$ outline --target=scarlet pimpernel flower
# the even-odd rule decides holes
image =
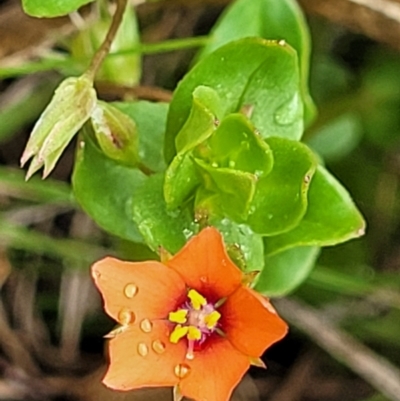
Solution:
[[[228,256],[220,233],[215,228],[207,227],[195,236],[174,256],[163,263],[155,261],[137,262],[125,262],[108,257],[94,264],[92,268],[92,275],[103,297],[106,311],[120,325],[110,333],[109,353],[110,363],[103,381],[108,387],[118,390],[130,390],[144,387],[165,386],[175,386],[175,393],[199,401],[226,401],[251,364],[261,364],[260,357],[264,350],[284,336],[287,331],[287,325],[277,314],[269,301],[248,287],[244,275]]]

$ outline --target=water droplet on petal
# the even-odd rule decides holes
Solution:
[[[148,346],[144,343],[139,343],[137,347],[138,354],[144,357],[145,356],[147,355],[149,351]]]
[[[138,291],[138,287],[134,284],[132,283],[130,283],[126,285],[124,289],[124,293],[127,298],[132,298],[136,295]]]
[[[140,327],[142,331],[146,333],[150,333],[152,330],[153,325],[151,321],[148,319],[143,319],[140,324]]]
[[[174,372],[177,377],[181,379],[186,377],[190,372],[190,368],[188,365],[184,364],[179,364],[175,366]]]
[[[280,46],[285,46],[286,45],[286,41],[283,39],[281,40],[279,40],[278,43]]]
[[[166,347],[164,343],[163,342],[159,340],[156,340],[152,342],[152,348],[156,353],[161,354],[165,351]]]
[[[118,316],[118,321],[123,325],[127,325],[132,323],[135,321],[135,317],[134,313],[127,308],[123,308],[119,311]]]

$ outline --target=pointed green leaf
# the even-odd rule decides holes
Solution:
[[[247,217],[249,210],[249,206],[254,194],[257,178],[254,174],[232,169],[215,167],[199,159],[194,159],[197,165],[201,176],[204,188],[208,191],[216,193],[218,195],[215,199],[219,204],[218,208],[224,211],[225,214],[236,221],[244,221]],[[195,207],[200,207],[197,203]]]
[[[323,167],[319,166],[313,176],[308,194],[309,199],[307,212],[299,225],[290,231],[283,234],[268,238],[266,241],[266,253],[270,255],[283,250],[299,246],[323,246],[334,245],[363,235],[365,231],[365,221],[345,188]]]
[[[211,163],[215,162],[222,166],[255,174],[259,177],[267,174],[272,170],[273,158],[271,150],[267,143],[263,141],[245,116],[241,114],[231,114],[223,119],[215,132],[208,141],[210,151]]]
[[[310,273],[314,265],[319,253],[319,247],[296,247],[265,257],[265,267],[259,276],[254,289],[266,296],[276,297],[285,295],[292,291],[306,279]]]
[[[168,168],[165,175],[164,192],[164,197],[169,209],[173,209],[177,208],[194,195],[195,188],[200,184],[200,175],[193,159],[192,152],[187,152],[185,153],[179,153],[174,159]]]
[[[184,125],[175,138],[176,149],[178,153],[188,151],[205,140],[215,131],[218,120],[218,115],[222,114],[220,110],[220,100],[217,93],[213,89],[203,86],[199,86],[194,91],[192,105],[189,116]]]
[[[134,194],[133,211],[134,220],[137,224],[140,231],[147,244],[151,249],[156,251],[161,247],[172,253],[176,253],[197,230],[197,228],[188,209],[177,211],[168,211],[163,194],[163,182],[164,178],[162,174],[158,174],[150,177],[143,183]]]
[[[314,150],[327,162],[331,162],[339,160],[352,152],[358,145],[363,135],[363,124],[359,115],[351,112],[348,112],[326,123],[310,137],[307,143]]]
[[[276,48],[265,56],[265,60],[249,79],[248,84],[240,100],[240,107],[250,107],[252,111],[250,118],[263,138],[274,136],[278,136],[290,139],[298,140],[302,137],[304,129],[303,116],[303,103],[300,95],[299,86],[299,77],[297,71],[298,66],[297,57],[293,57],[289,54],[294,50],[285,43],[278,42],[280,47],[289,49],[289,53],[282,53]]]
[[[257,184],[256,191],[250,207],[251,211],[248,220],[249,226],[256,232],[265,235],[275,235],[289,230],[297,226],[305,214],[307,209],[307,193],[311,179],[316,168],[317,162],[315,157],[308,147],[299,142],[276,137],[277,138],[267,138],[266,141],[272,150],[274,161],[273,168],[270,174],[260,178]]]
[[[166,133],[165,154],[167,162],[171,161],[176,152],[175,145],[175,137],[182,128],[189,117],[193,92],[200,84],[209,87],[216,91],[224,107],[225,115],[239,111],[243,108],[250,109],[250,119],[259,131],[262,137],[281,135],[295,139],[299,139],[302,133],[301,112],[298,108],[302,104],[295,99],[300,98],[300,87],[297,54],[289,45],[280,45],[274,41],[267,41],[257,38],[246,38],[228,44],[218,49],[199,62],[182,80],[174,93],[168,116]]]
[[[143,241],[133,220],[132,211],[132,198],[137,188],[147,178],[138,170],[124,166],[108,158],[99,150],[95,146],[89,138],[85,137],[80,140],[77,152],[72,181],[73,188],[75,197],[87,214],[91,216],[98,225],[110,233],[132,241],[139,242]]]
[[[213,51],[231,41],[246,37],[255,36],[262,37],[266,39],[284,40],[292,46],[298,53],[300,66],[302,99],[305,105],[305,120],[308,125],[315,116],[316,111],[315,106],[310,96],[308,88],[308,81],[310,57],[310,36],[307,24],[303,14],[300,8],[295,0],[237,0],[227,7],[215,25],[211,32],[211,37],[209,42],[201,51],[199,55],[199,59],[204,58]]]

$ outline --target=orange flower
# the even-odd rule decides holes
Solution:
[[[108,387],[118,390],[129,390],[143,387],[160,386],[175,386],[176,393],[199,401],[227,401],[234,388],[252,363],[259,364],[262,352],[287,333],[287,325],[277,314],[269,302],[244,284],[243,274],[230,259],[226,252],[221,235],[215,228],[209,227],[190,239],[180,252],[164,263],[155,261],[139,262],[125,262],[112,258],[105,258],[92,266],[92,275],[104,299],[106,312],[121,325],[107,336],[112,338],[109,345],[110,364],[103,381]]]

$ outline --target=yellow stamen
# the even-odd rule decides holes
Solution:
[[[180,310],[174,312],[170,312],[168,317],[169,321],[173,322],[174,323],[179,323],[181,324],[186,323],[187,319],[188,310],[184,309],[180,309]]]
[[[204,317],[204,321],[208,329],[212,329],[215,327],[221,316],[221,314],[217,311],[215,310],[208,315]]]
[[[196,327],[192,326],[189,326],[187,336],[188,340],[200,340],[202,335],[200,330]]]
[[[195,290],[193,289],[191,289],[188,293],[188,297],[190,298],[191,302],[191,304],[195,310],[200,310],[202,305],[203,306],[207,304],[207,303],[206,299]]]
[[[178,324],[171,333],[170,336],[170,342],[173,343],[178,343],[179,340],[188,334],[189,328],[188,326],[182,326]]]

